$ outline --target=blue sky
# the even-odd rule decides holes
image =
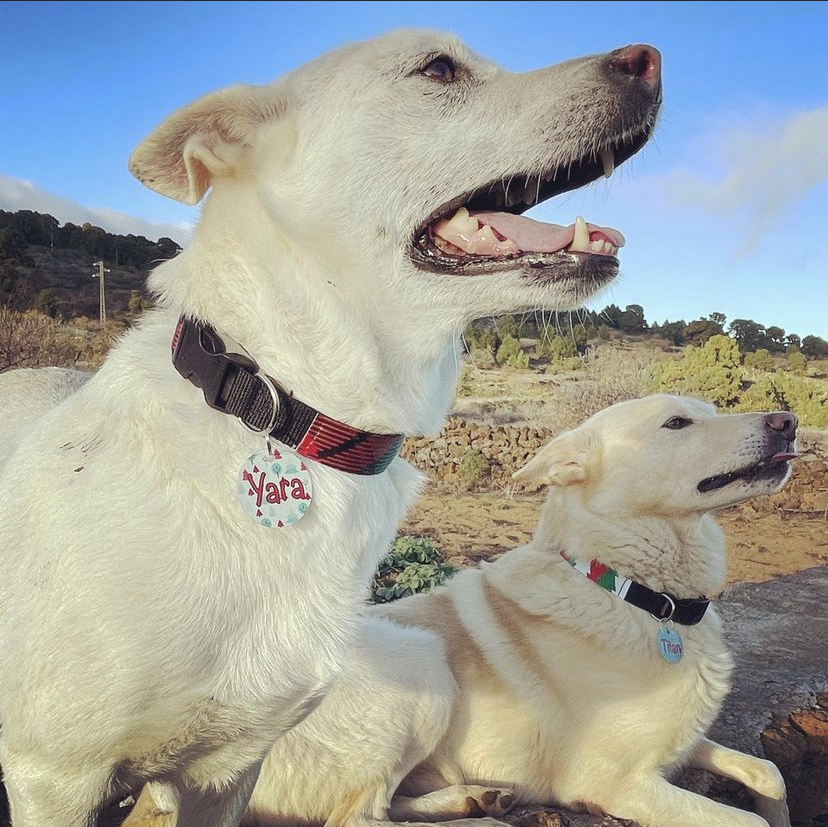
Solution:
[[[476,51],[515,72],[638,42],[651,43],[663,53],[665,102],[655,140],[611,178],[537,208],[531,214],[540,219],[568,224],[577,214],[625,233],[621,277],[590,306],[641,304],[650,323],[703,317],[715,312],[781,327],[790,333],[828,337],[827,247],[828,185],[828,61],[825,44],[828,2],[541,2],[0,2],[0,209],[48,211],[62,221],[89,221],[114,232],[167,235],[185,243],[199,212],[144,189],[127,171],[127,157],[142,138],[175,109],[207,92],[239,82],[263,83],[339,44],[403,26],[425,26],[455,32]]]

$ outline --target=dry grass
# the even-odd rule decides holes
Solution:
[[[577,369],[558,372],[550,371],[546,365],[523,371],[506,368],[484,369],[470,360],[466,361],[454,413],[468,419],[491,425],[514,424],[529,424],[557,429],[571,428],[601,409],[622,400],[637,398],[647,393],[653,364],[670,356],[659,347],[639,344],[628,346],[621,343],[595,345],[577,364]]]

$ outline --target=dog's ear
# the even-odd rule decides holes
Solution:
[[[264,86],[238,85],[205,96],[175,112],[150,134],[135,150],[129,160],[130,171],[142,183],[161,194],[188,204],[196,204],[204,195],[215,177],[230,174],[238,162],[241,150],[249,144],[250,136],[257,126],[281,114],[287,105],[285,99],[273,88]]]
[[[538,452],[529,462],[520,469],[513,473],[512,478],[517,481],[532,486],[550,485],[563,486],[583,482],[587,476],[590,457],[597,445],[597,436],[588,429],[582,428],[566,432],[553,439],[543,447]]]

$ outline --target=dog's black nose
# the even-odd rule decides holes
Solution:
[[[612,53],[608,62],[608,68],[612,71],[625,76],[639,79],[653,90],[659,88],[661,76],[661,54],[653,46],[638,44],[625,47]]]
[[[789,412],[776,412],[767,415],[765,419],[765,424],[772,430],[777,432],[788,441],[792,441],[796,435],[796,430],[798,426],[798,420],[796,416]]]

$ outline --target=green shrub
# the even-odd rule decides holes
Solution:
[[[768,350],[764,348],[760,348],[753,352],[746,353],[744,357],[744,366],[752,368],[762,371],[773,371],[775,367],[775,363]]]
[[[788,410],[796,414],[803,426],[815,428],[828,428],[828,392],[811,379],[787,373],[778,373],[764,376],[744,391],[735,410],[746,411]]]
[[[655,365],[653,372],[652,390],[675,394],[696,396],[712,402],[721,407],[731,407],[739,401],[743,376],[740,351],[736,342],[727,336],[715,335],[708,339],[702,347],[689,347],[685,349],[680,359],[663,361]]]
[[[474,488],[488,476],[490,471],[491,466],[490,462],[480,450],[472,448],[468,448],[464,453],[460,462],[458,471],[461,478],[466,485],[470,488]]]
[[[786,357],[788,369],[797,374],[805,374],[808,362],[807,357],[799,350],[795,348],[788,348]]]
[[[505,365],[522,353],[522,351],[519,340],[511,335],[506,335],[503,339],[495,355],[495,359],[498,365]]]
[[[553,361],[562,361],[574,357],[578,355],[578,348],[574,337],[568,336],[559,336],[546,337],[536,345],[536,355],[539,357],[546,357]]]
[[[387,602],[416,593],[428,591],[443,582],[456,572],[455,568],[443,562],[440,553],[428,539],[409,536],[402,536],[397,538],[380,564],[373,580],[372,589],[373,600],[378,603]]]

